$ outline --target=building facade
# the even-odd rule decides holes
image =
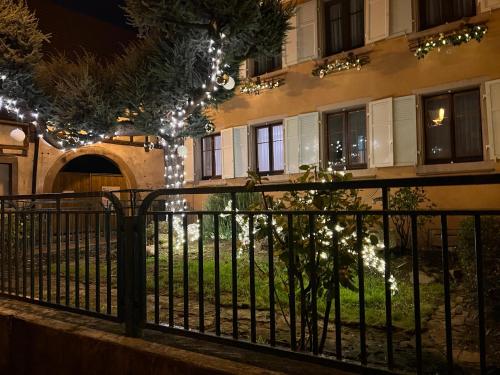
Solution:
[[[240,93],[213,113],[217,131],[210,136],[187,141],[190,150],[186,165],[186,180],[195,185],[220,184],[242,184],[248,169],[268,176],[271,182],[285,181],[298,172],[301,164],[311,164],[352,172],[355,178],[383,178],[494,172],[500,168],[497,159],[500,155],[500,0],[437,1],[415,0],[313,0],[299,2],[281,56],[246,61],[240,68],[240,76],[251,93]],[[496,191],[488,191],[482,197],[481,205],[499,204]],[[267,85],[275,88],[262,89],[257,95],[251,91]],[[474,198],[470,204],[477,205]]]

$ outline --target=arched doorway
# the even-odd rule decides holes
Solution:
[[[126,180],[117,164],[105,156],[93,154],[87,154],[72,159],[65,164],[56,175],[53,185],[52,191],[57,193],[66,192],[84,192],[122,190],[127,189],[127,184]]]

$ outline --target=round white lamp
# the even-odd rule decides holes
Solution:
[[[22,142],[25,140],[26,136],[25,132],[19,128],[15,128],[10,132],[10,136],[14,141],[18,142]]]
[[[231,90],[234,89],[235,85],[235,81],[233,77],[229,76],[226,83],[223,86],[223,88],[227,90]]]

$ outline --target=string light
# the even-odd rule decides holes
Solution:
[[[323,64],[315,68],[312,72],[313,76],[318,76],[323,79],[325,76],[330,74],[353,69],[360,70],[362,66],[369,63],[369,57],[365,55],[361,55],[357,56],[350,52],[346,57],[337,59],[331,62]]]

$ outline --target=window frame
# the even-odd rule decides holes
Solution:
[[[363,1],[363,8],[361,12],[363,19],[362,26],[363,24],[362,41],[360,45],[353,45],[352,41],[350,9],[349,0],[329,0],[323,2],[323,21],[324,25],[323,27],[324,39],[325,57],[360,48],[366,45],[365,36],[365,17],[366,5]],[[339,50],[333,50],[332,41],[332,36],[328,29],[331,22],[329,8],[337,3],[342,3],[342,14],[341,18],[342,26],[342,48]]]
[[[285,146],[285,140],[284,125],[282,121],[278,122],[275,122],[263,125],[259,125],[254,127],[254,132],[255,140],[254,144],[255,148],[255,162],[256,160],[255,168],[256,172],[260,175],[277,175],[284,174],[284,168],[280,170],[274,170],[274,141],[272,131],[273,127],[281,126],[283,131],[283,151]],[[269,158],[269,171],[260,171],[259,168],[258,135],[258,130],[264,128],[268,128]],[[284,165],[285,163],[285,155],[283,155]]]
[[[423,141],[424,151],[424,165],[449,164],[456,163],[477,162],[484,161],[483,116],[481,102],[481,91],[480,87],[475,87],[461,90],[456,90],[434,94],[431,94],[422,96],[422,106],[423,110],[422,115],[424,142]],[[454,95],[469,92],[477,92],[478,101],[477,102],[479,113],[479,121],[478,125],[480,133],[481,145],[481,155],[473,157],[464,157],[456,158],[456,151],[455,126],[455,116]],[[430,99],[436,99],[438,98],[448,98],[451,116],[450,119],[450,140],[451,158],[445,158],[428,160],[427,145],[428,134],[426,113],[427,111],[427,101]]]
[[[347,145],[348,150],[344,151],[347,157],[347,161],[344,165],[340,166],[333,166],[333,170],[359,170],[368,168],[367,155],[367,145],[365,145],[365,154],[364,163],[360,164],[351,164],[351,144],[350,133],[348,132],[349,126],[349,112],[364,111],[365,115],[365,141],[367,144],[368,131],[367,127],[366,114],[367,112],[366,107],[355,107],[344,110],[331,112],[326,114],[326,144],[327,164],[330,165],[329,163],[333,163],[331,159],[329,143],[330,134],[329,117],[337,115],[342,115],[343,119],[342,129],[343,135],[343,139],[344,145]]]
[[[257,58],[252,59],[250,60],[252,69],[251,68],[251,73],[250,78],[258,77],[267,74],[283,69],[282,53],[280,53],[275,56],[270,57],[268,56],[262,56],[259,58],[273,59],[273,68],[269,70],[266,69],[266,70],[262,72],[258,72],[256,68],[258,63]]]
[[[200,142],[201,146],[201,172],[202,180],[213,180],[222,178],[222,164],[221,167],[221,174],[219,175],[216,174],[216,165],[215,150],[216,152],[215,145],[215,137],[221,137],[221,133],[216,133],[208,135],[202,137]],[[212,155],[212,176],[206,176],[204,168],[205,167],[204,152],[205,154],[204,145],[204,139],[209,139],[207,138],[211,139],[211,149],[210,151]],[[221,154],[221,163],[222,161],[222,147],[220,148]],[[222,137],[221,140],[222,143]]]
[[[478,4],[477,0],[469,0],[473,2],[473,14],[457,18],[453,16],[453,10],[454,12],[453,6],[450,2],[449,6],[445,4],[443,12],[444,13],[442,23],[434,25],[429,25],[425,22],[426,18],[426,11],[425,2],[422,0],[418,1],[419,23],[419,31],[428,30],[439,26],[445,24],[457,21],[464,18],[477,16],[478,12],[477,10]]]

